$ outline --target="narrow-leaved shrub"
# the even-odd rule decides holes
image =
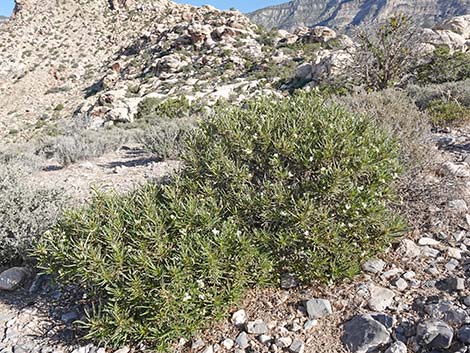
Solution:
[[[91,292],[95,309],[88,323],[90,336],[116,345],[130,341],[144,342],[161,350],[170,349],[172,343],[181,337],[189,337],[214,319],[223,317],[229,305],[238,300],[248,286],[277,282],[282,273],[292,273],[304,282],[335,280],[357,274],[362,259],[383,249],[401,229],[401,224],[387,207],[393,196],[392,182],[399,171],[397,143],[367,118],[353,115],[340,108],[325,103],[312,94],[304,94],[283,100],[258,99],[247,102],[243,107],[220,106],[204,120],[189,138],[183,155],[184,167],[181,174],[165,185],[149,185],[126,196],[98,195],[88,207],[68,212],[53,230],[47,234],[38,245],[36,253],[42,267],[63,279],[81,284]]]

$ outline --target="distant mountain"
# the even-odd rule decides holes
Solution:
[[[270,28],[278,28],[291,30],[301,25],[308,26],[323,25],[337,29],[347,29],[355,25],[368,24],[388,17],[395,13],[404,13],[415,18],[421,26],[430,26],[441,22],[447,18],[470,13],[470,0],[293,0],[280,5],[267,7],[248,14],[249,18],[257,24]]]
[[[4,16],[0,16],[0,23],[2,23],[8,21],[9,18]]]

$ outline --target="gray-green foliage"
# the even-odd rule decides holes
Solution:
[[[243,106],[218,106],[212,115],[202,120],[198,128],[188,139],[183,158],[184,170],[167,185],[149,185],[126,196],[98,195],[88,207],[68,212],[38,245],[36,253],[42,267],[66,280],[81,284],[94,294],[96,309],[89,321],[89,336],[117,345],[130,341],[143,341],[159,350],[168,349],[179,337],[189,337],[214,318],[221,318],[229,306],[240,297],[248,286],[278,281],[281,273],[293,273],[303,282],[335,280],[357,274],[363,259],[383,249],[401,229],[401,224],[387,206],[393,198],[392,182],[399,171],[397,143],[367,118],[350,114],[344,110],[326,103],[312,94],[304,94],[287,99],[275,101],[263,99],[249,101]]]
[[[49,189],[33,185],[28,179],[30,170],[17,163],[5,163],[0,166],[0,266],[15,263],[19,263],[28,259],[28,253],[31,249],[32,243],[40,237],[49,227],[53,225],[57,218],[60,210],[64,204],[64,198],[61,192],[57,190]]]

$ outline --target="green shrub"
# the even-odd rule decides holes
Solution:
[[[470,108],[470,79],[461,81],[438,84],[416,85],[412,85],[407,88],[407,91],[410,96],[416,103],[419,108],[424,110],[434,101],[438,100],[455,101],[464,106]]]
[[[0,166],[0,266],[22,263],[29,259],[29,252],[32,248],[32,243],[50,227],[56,220],[59,212],[64,203],[64,198],[61,191],[37,187],[32,184],[28,180],[28,175],[31,171],[17,163],[3,162]]]
[[[172,98],[165,100],[151,97],[143,99],[139,104],[135,119],[149,123],[155,122],[155,120],[162,119],[171,119],[188,117],[201,109],[197,104],[192,104],[185,96],[177,98]]]
[[[449,124],[466,121],[470,120],[470,108],[465,107],[455,101],[434,100],[430,103],[426,109],[430,116],[432,122],[436,125],[442,125]]]
[[[143,149],[151,152],[159,158],[163,160],[168,159],[180,159],[184,146],[184,140],[187,134],[195,125],[188,120],[180,119],[178,121],[163,119],[158,124],[145,128],[137,137],[137,141],[141,144]]]
[[[420,83],[442,83],[454,81],[458,81],[470,78],[470,54],[458,51],[451,53],[448,47],[443,47],[435,50],[431,59],[429,62],[418,67],[417,72],[417,78]]]
[[[281,273],[292,273],[305,282],[316,280],[328,281],[350,276],[358,272],[364,258],[382,249],[401,228],[400,222],[386,207],[392,196],[393,179],[399,170],[396,143],[366,118],[352,115],[341,109],[327,104],[311,94],[303,94],[289,99],[275,101],[264,99],[247,102],[243,107],[219,106],[188,139],[184,157],[184,168],[181,174],[164,186],[150,185],[126,196],[98,195],[88,208],[69,212],[38,244],[37,253],[41,266],[63,279],[82,284],[93,294],[96,309],[88,323],[91,337],[105,340],[115,345],[130,341],[144,341],[160,350],[166,349],[181,336],[189,337],[213,318],[222,318],[229,305],[239,298],[245,288],[252,285],[278,281]]]

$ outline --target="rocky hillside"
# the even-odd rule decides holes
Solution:
[[[4,102],[0,108],[0,135],[28,134],[46,126],[50,128],[58,121],[73,115],[86,120],[92,125],[99,126],[106,122],[130,121],[138,102],[152,93],[154,98],[185,95],[200,98],[210,95],[212,100],[229,97],[237,90],[249,93],[254,80],[242,76],[253,63],[264,57],[256,26],[238,11],[222,12],[210,7],[198,8],[165,0],[136,2],[128,0],[69,0],[57,1],[17,0],[12,20],[0,28],[0,100]]]
[[[294,0],[283,4],[258,10],[248,15],[254,22],[269,28],[273,27],[292,30],[299,26],[309,26],[323,25],[338,29],[343,29],[362,24],[368,24],[388,17],[394,13],[401,12],[414,17],[424,26],[433,25],[453,16],[469,13],[470,5],[470,0],[411,0],[407,1],[385,0],[378,1],[368,0],[319,0]]]

